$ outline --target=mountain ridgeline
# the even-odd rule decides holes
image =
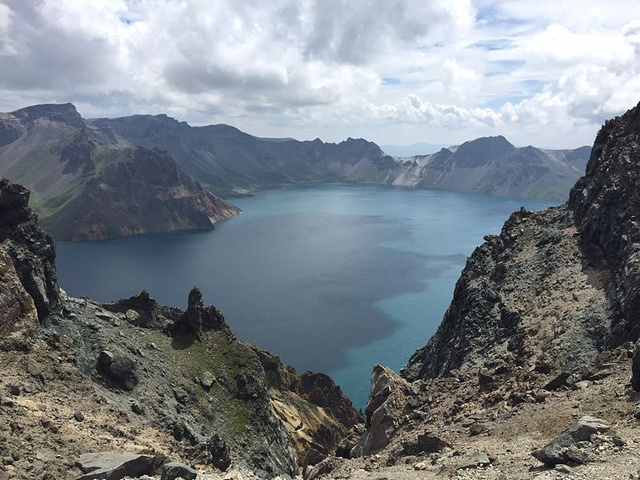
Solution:
[[[0,175],[28,186],[32,193],[32,205],[40,217],[43,226],[59,240],[96,240],[148,232],[181,229],[210,229],[216,221],[229,218],[237,214],[237,209],[227,204],[207,190],[182,170],[166,152],[138,147],[121,147],[114,145],[80,116],[72,104],[31,106],[9,114],[0,114]]]
[[[374,142],[350,138],[337,144],[319,141],[299,141],[292,139],[265,139],[252,136],[228,125],[194,127],[166,116],[135,115],[130,117],[92,120],[92,124],[119,146],[141,145],[147,148],[160,148],[169,152],[184,170],[221,195],[235,195],[291,183],[314,181],[378,183],[393,185],[457,190],[507,196],[515,196],[538,200],[566,200],[569,190],[582,173],[589,155],[589,146],[572,150],[545,150],[532,147],[516,148],[502,136],[482,138],[464,143],[458,147],[444,148],[432,155],[396,158],[386,155]]]
[[[565,200],[570,188],[583,171],[589,152],[587,147],[571,150],[544,150],[532,147],[516,148],[503,137],[479,138],[456,147],[444,148],[434,154],[397,159],[385,154],[374,142],[351,138],[339,143],[258,138],[227,125],[194,127],[164,115],[139,115],[110,119],[83,119],[72,104],[35,105],[0,116],[0,175],[28,187],[32,193],[32,205],[47,230],[61,240],[93,240],[154,231],[211,228],[216,221],[227,219],[237,214],[237,210],[216,196],[230,197],[298,182],[358,182],[457,190],[552,201]]]

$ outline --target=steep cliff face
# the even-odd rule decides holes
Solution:
[[[612,300],[616,311],[617,320],[614,326],[614,342],[637,339],[640,335],[640,193],[638,186],[640,182],[640,105],[621,116],[607,122],[597,135],[585,175],[571,191],[569,206],[575,213],[575,222],[580,233],[583,249],[592,264],[601,264],[610,271],[611,277]]]
[[[443,376],[455,369],[477,367],[489,359],[534,368],[537,364],[564,370],[572,365],[589,365],[594,361],[599,348],[606,345],[610,338],[615,312],[609,300],[609,271],[601,265],[590,265],[580,246],[580,239],[570,210],[563,206],[536,213],[521,210],[510,217],[499,236],[490,236],[470,257],[456,285],[452,302],[437,332],[425,347],[416,352],[402,372],[405,378],[412,380]]]
[[[33,191],[32,206],[38,213],[46,229],[60,240],[95,240],[139,233],[183,229],[211,229],[216,221],[227,219],[237,214],[238,210],[225,203],[183,172],[167,153],[141,148],[122,148],[86,122],[71,104],[57,105],[40,105],[0,115],[0,175],[25,184]]]
[[[43,320],[50,314],[59,310],[61,306],[61,299],[55,269],[55,246],[50,235],[44,232],[37,223],[37,219],[28,206],[29,198],[29,191],[22,186],[11,184],[5,180],[0,180],[0,248],[9,258],[4,262],[8,271],[15,270],[24,289],[32,299],[38,313],[39,318]]]
[[[491,237],[472,254],[456,286],[453,300],[438,331],[425,347],[414,354],[403,371],[405,377],[412,380],[442,376],[455,369],[472,367],[492,357],[523,365],[547,364],[558,369],[574,369],[592,365],[600,348],[618,346],[625,341],[635,341],[640,334],[640,256],[640,231],[637,217],[640,211],[640,199],[637,186],[640,180],[640,152],[637,140],[640,129],[640,107],[636,107],[624,115],[607,122],[596,138],[586,172],[573,189],[568,204],[536,213],[521,211],[511,215],[499,236]]]
[[[329,376],[319,373],[305,372],[298,375],[293,368],[282,363],[278,357],[258,348],[253,347],[265,371],[265,381],[270,393],[273,410],[286,427],[293,441],[301,467],[306,467],[316,464],[335,451],[342,439],[348,434],[349,430],[362,424],[363,420],[350,401]]]
[[[238,210],[230,206],[205,189],[178,168],[169,155],[161,151],[137,148],[111,151],[95,158],[97,173],[89,178],[78,195],[65,203],[64,207],[43,219],[43,226],[58,239],[77,241],[103,239],[142,233],[172,230],[209,229],[218,221],[230,218],[237,214]],[[45,208],[56,201],[55,198],[44,203]]]

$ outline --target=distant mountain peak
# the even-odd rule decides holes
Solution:
[[[473,145],[477,147],[482,146],[489,147],[501,150],[509,150],[516,147],[508,141],[503,135],[480,137],[476,139],[463,143],[460,148],[466,145]]]
[[[26,107],[10,113],[12,115],[24,121],[30,122],[42,118],[75,126],[80,126],[83,122],[82,118],[75,106],[71,103],[65,103],[61,104],[43,104]]]
[[[504,136],[500,135],[499,136],[483,137],[470,141],[464,143],[458,147],[455,153],[458,160],[475,164],[481,164],[499,157],[516,148],[513,144],[511,144]]]

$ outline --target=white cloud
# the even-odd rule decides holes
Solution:
[[[634,105],[640,97],[640,4],[632,0],[610,0],[605,7],[600,0],[453,0],[276,0],[272,1],[141,0],[0,0],[0,110],[11,110],[34,102],[74,101],[86,116],[165,112],[193,123],[227,122],[260,135],[334,139],[360,135],[385,143],[424,141],[457,143],[477,135],[504,134],[515,142],[565,147],[591,142],[601,121]]]

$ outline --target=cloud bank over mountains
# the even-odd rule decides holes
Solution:
[[[530,143],[552,147],[571,147],[590,143],[603,119],[619,114],[640,99],[640,4],[634,0],[555,0],[318,0],[234,1],[218,0],[0,0],[0,110],[7,111],[33,103],[73,101],[84,116],[115,116],[136,113],[166,113],[193,124],[229,123],[258,136],[292,136],[336,141],[349,136],[363,136],[381,143],[457,143],[476,136],[503,134],[518,145]]]

